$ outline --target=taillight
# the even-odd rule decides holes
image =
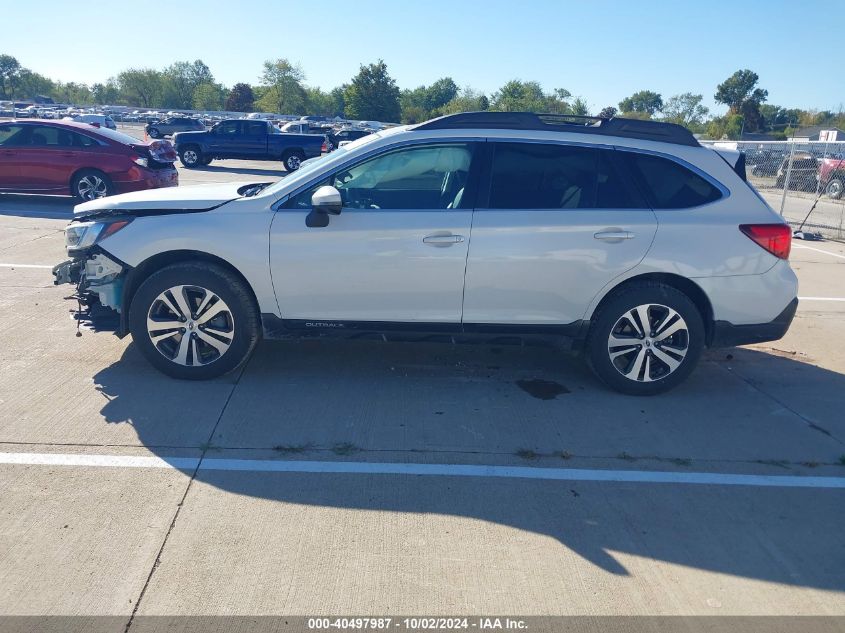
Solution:
[[[782,259],[788,259],[790,253],[792,234],[791,228],[785,224],[746,224],[738,226],[741,231],[760,246],[775,256]]]
[[[327,143],[324,141],[321,146],[321,152],[324,153],[328,151]]]

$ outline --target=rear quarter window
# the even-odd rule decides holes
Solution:
[[[656,209],[678,209],[696,207],[716,201],[722,197],[721,191],[709,181],[688,168],[672,160],[658,156],[631,152],[620,152],[627,160],[631,169],[638,178],[651,205]]]

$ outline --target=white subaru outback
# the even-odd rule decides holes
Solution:
[[[401,338],[438,333],[451,340],[510,337],[547,339],[583,353],[594,372],[610,387],[631,394],[654,394],[676,386],[692,372],[704,347],[778,340],[787,331],[797,307],[797,280],[788,263],[791,230],[745,180],[744,157],[703,148],[685,128],[666,123],[514,113],[462,113],[370,135],[316,160],[276,183],[238,183],[146,191],[99,199],[77,206],[65,236],[69,260],[55,267],[56,283],[74,283],[85,306],[119,313],[118,336],[131,333],[134,342],[153,365],[176,379],[207,379],[242,366],[261,339],[320,335]]]

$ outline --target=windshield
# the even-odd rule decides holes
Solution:
[[[304,161],[296,172],[290,176],[281,179],[271,186],[264,190],[264,194],[272,195],[288,184],[292,178],[298,181],[305,176],[326,164],[327,160],[331,159],[333,163],[351,150],[357,149],[383,137],[384,133],[377,133],[363,137],[335,150],[329,154]],[[404,128],[394,128],[395,131]]]

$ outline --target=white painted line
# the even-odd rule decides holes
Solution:
[[[7,268],[24,268],[47,269],[51,269],[54,267],[51,265],[44,265],[24,264],[4,263],[0,263],[0,267]]]
[[[815,251],[816,252],[825,254],[836,258],[845,259],[845,255],[830,252],[825,250],[807,246],[793,244],[793,248]]]
[[[723,485],[833,489],[845,489],[845,477],[798,476],[689,472],[550,468],[536,467],[447,464],[342,462],[332,461],[284,461],[252,459],[205,458],[199,464],[199,471],[266,472],[324,474],[359,474],[504,478],[568,481],[578,481],[712,485]],[[44,453],[0,453],[0,464],[146,468],[165,468],[183,470],[192,470],[197,467],[198,458],[176,457],[127,456]]]
[[[186,470],[193,470],[199,462],[199,458],[178,457],[174,458],[162,458],[154,456],[128,456],[44,453],[0,453],[0,464],[44,465],[97,467],[146,468],[168,468]]]
[[[802,297],[798,296],[799,301],[828,301],[841,302],[845,302],[845,298],[835,297]]]

